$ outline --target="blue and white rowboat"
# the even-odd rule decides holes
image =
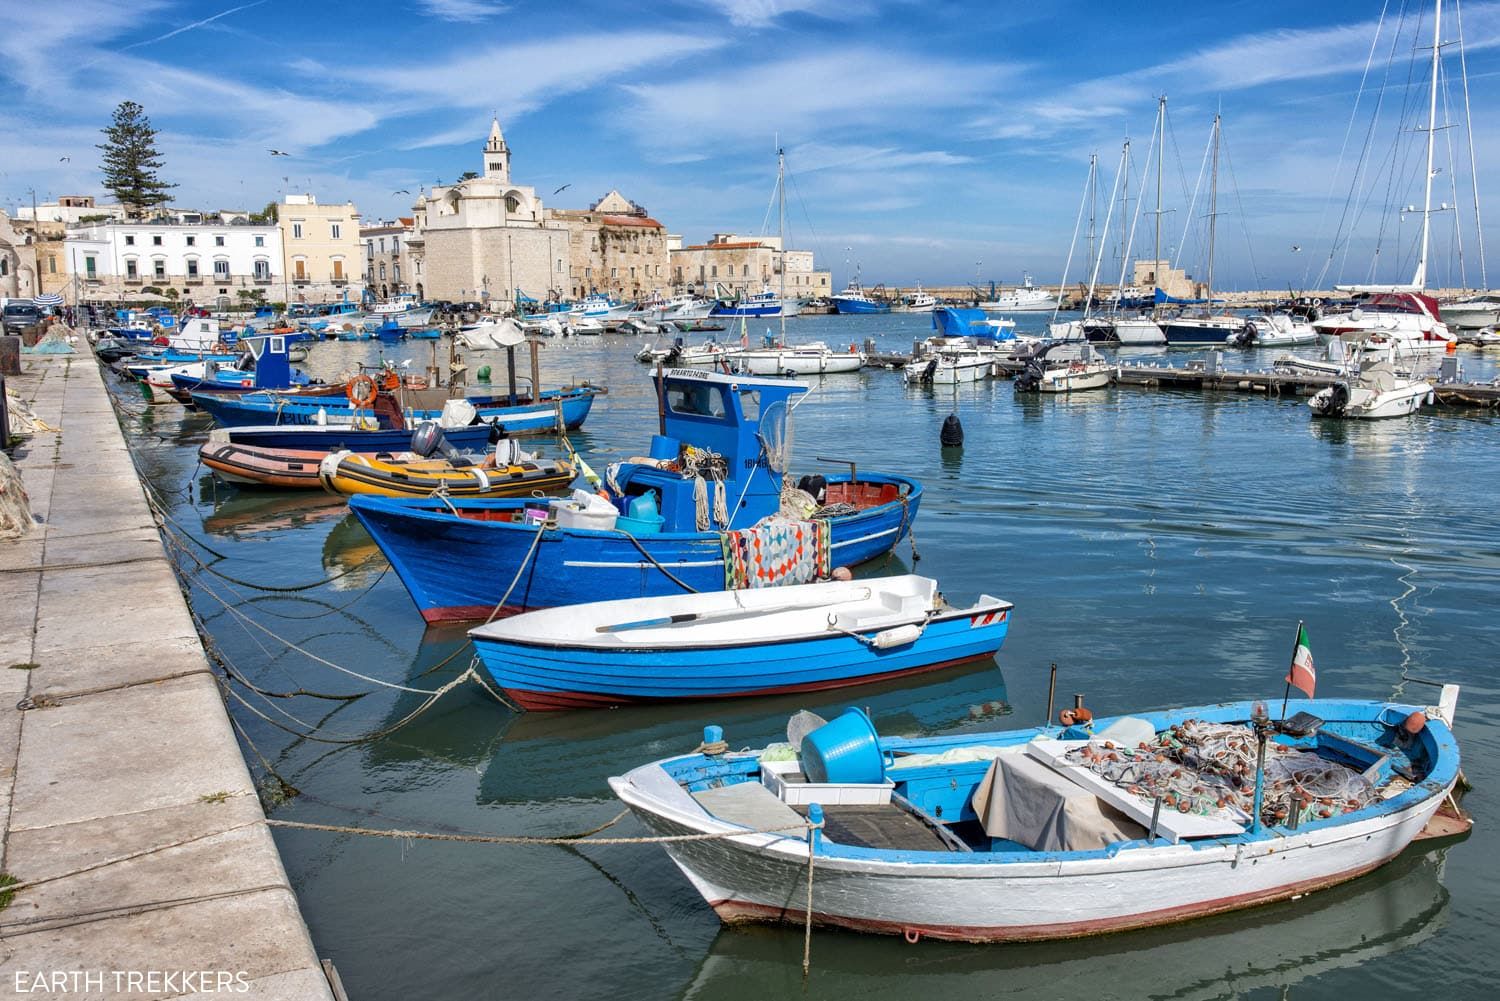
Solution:
[[[609,601],[531,612],[481,626],[469,632],[486,672],[523,709],[544,710],[607,706],[634,702],[728,697],[822,690],[929,671],[996,654],[1007,632],[1011,604],[986,595],[971,607],[948,606],[929,577],[905,576]]]
[[[1232,799],[1245,801],[1244,769],[1255,775],[1256,744],[1249,701],[1099,720],[1094,731],[1075,726],[921,738],[879,738],[856,709],[827,725],[865,738],[836,744],[815,730],[802,739],[800,761],[756,753],[691,753],[647,764],[609,780],[612,788],[654,835],[710,835],[710,839],[667,843],[667,853],[724,921],[802,921],[812,872],[811,920],[862,931],[968,941],[1062,939],[1169,923],[1291,898],[1356,878],[1395,858],[1416,838],[1462,833],[1470,823],[1450,798],[1461,769],[1459,748],[1451,729],[1458,688],[1446,685],[1439,707],[1380,701],[1293,700],[1287,712],[1310,714],[1294,732],[1275,727],[1267,745],[1267,786],[1289,791],[1263,799],[1260,821],[1200,797],[1184,811],[1169,802],[1158,813],[1133,778],[1112,770],[1123,757],[1164,764],[1152,781],[1196,783],[1231,761],[1242,778]],[[1175,760],[1188,747],[1225,752],[1184,771]],[[858,822],[842,823],[840,804],[860,804]],[[847,779],[824,782],[837,762]],[[807,821],[822,821],[809,847]],[[1332,802],[1320,794],[1330,788],[1345,790]]]

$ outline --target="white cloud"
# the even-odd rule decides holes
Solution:
[[[702,0],[706,5],[719,11],[735,26],[757,28],[769,27],[785,14],[802,13],[827,18],[850,16],[869,12],[870,5],[846,0]]]
[[[470,23],[480,21],[510,9],[508,4],[486,0],[419,0],[419,7],[432,16],[444,20]]]

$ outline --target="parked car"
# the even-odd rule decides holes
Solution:
[[[0,315],[0,324],[5,334],[19,334],[24,330],[42,321],[44,313],[35,303],[24,300],[8,302]]]

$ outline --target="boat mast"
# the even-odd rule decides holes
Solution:
[[[1477,178],[1477,166],[1473,140],[1472,117],[1470,106],[1465,50],[1463,36],[1461,2],[1455,2],[1455,9],[1458,47],[1463,88],[1466,124],[1471,172],[1471,178],[1482,287],[1488,291],[1489,286],[1488,282],[1483,237],[1483,229]]]
[[[785,222],[784,171],[784,150],[778,147],[778,177],[777,182],[779,219],[780,295],[779,309],[780,323],[780,341],[783,346],[786,342],[786,267]]]
[[[1161,286],[1161,232],[1165,129],[1165,119],[1167,98],[1163,94],[1159,99],[1158,122],[1158,165],[1156,191],[1155,232],[1155,262],[1153,268],[1154,281],[1152,318],[1155,319],[1158,313],[1156,302],[1155,289]]]
[[[1100,252],[1094,262],[1088,289],[1088,295],[1084,318],[1087,319],[1092,309],[1099,270],[1102,264],[1103,248],[1107,244],[1111,220],[1113,213],[1112,209],[1113,201],[1120,188],[1121,179],[1126,173],[1131,144],[1128,138],[1123,145],[1120,161],[1110,195],[1111,210],[1107,212],[1104,230],[1100,238]]]
[[[1441,46],[1440,35],[1442,1],[1435,0],[1428,127],[1427,132],[1425,195],[1421,237],[1421,250],[1412,283],[1418,290],[1424,289],[1426,284],[1427,260],[1430,226],[1435,137],[1435,119]]]
[[[1212,315],[1213,305],[1213,291],[1217,202],[1217,166],[1219,154],[1219,141],[1221,116],[1217,113],[1213,121],[1211,182],[1207,276],[1207,305],[1208,315]]]

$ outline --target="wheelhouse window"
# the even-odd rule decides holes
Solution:
[[[724,417],[726,412],[722,390],[718,385],[702,383],[668,383],[665,395],[668,408],[679,414],[720,418]]]

